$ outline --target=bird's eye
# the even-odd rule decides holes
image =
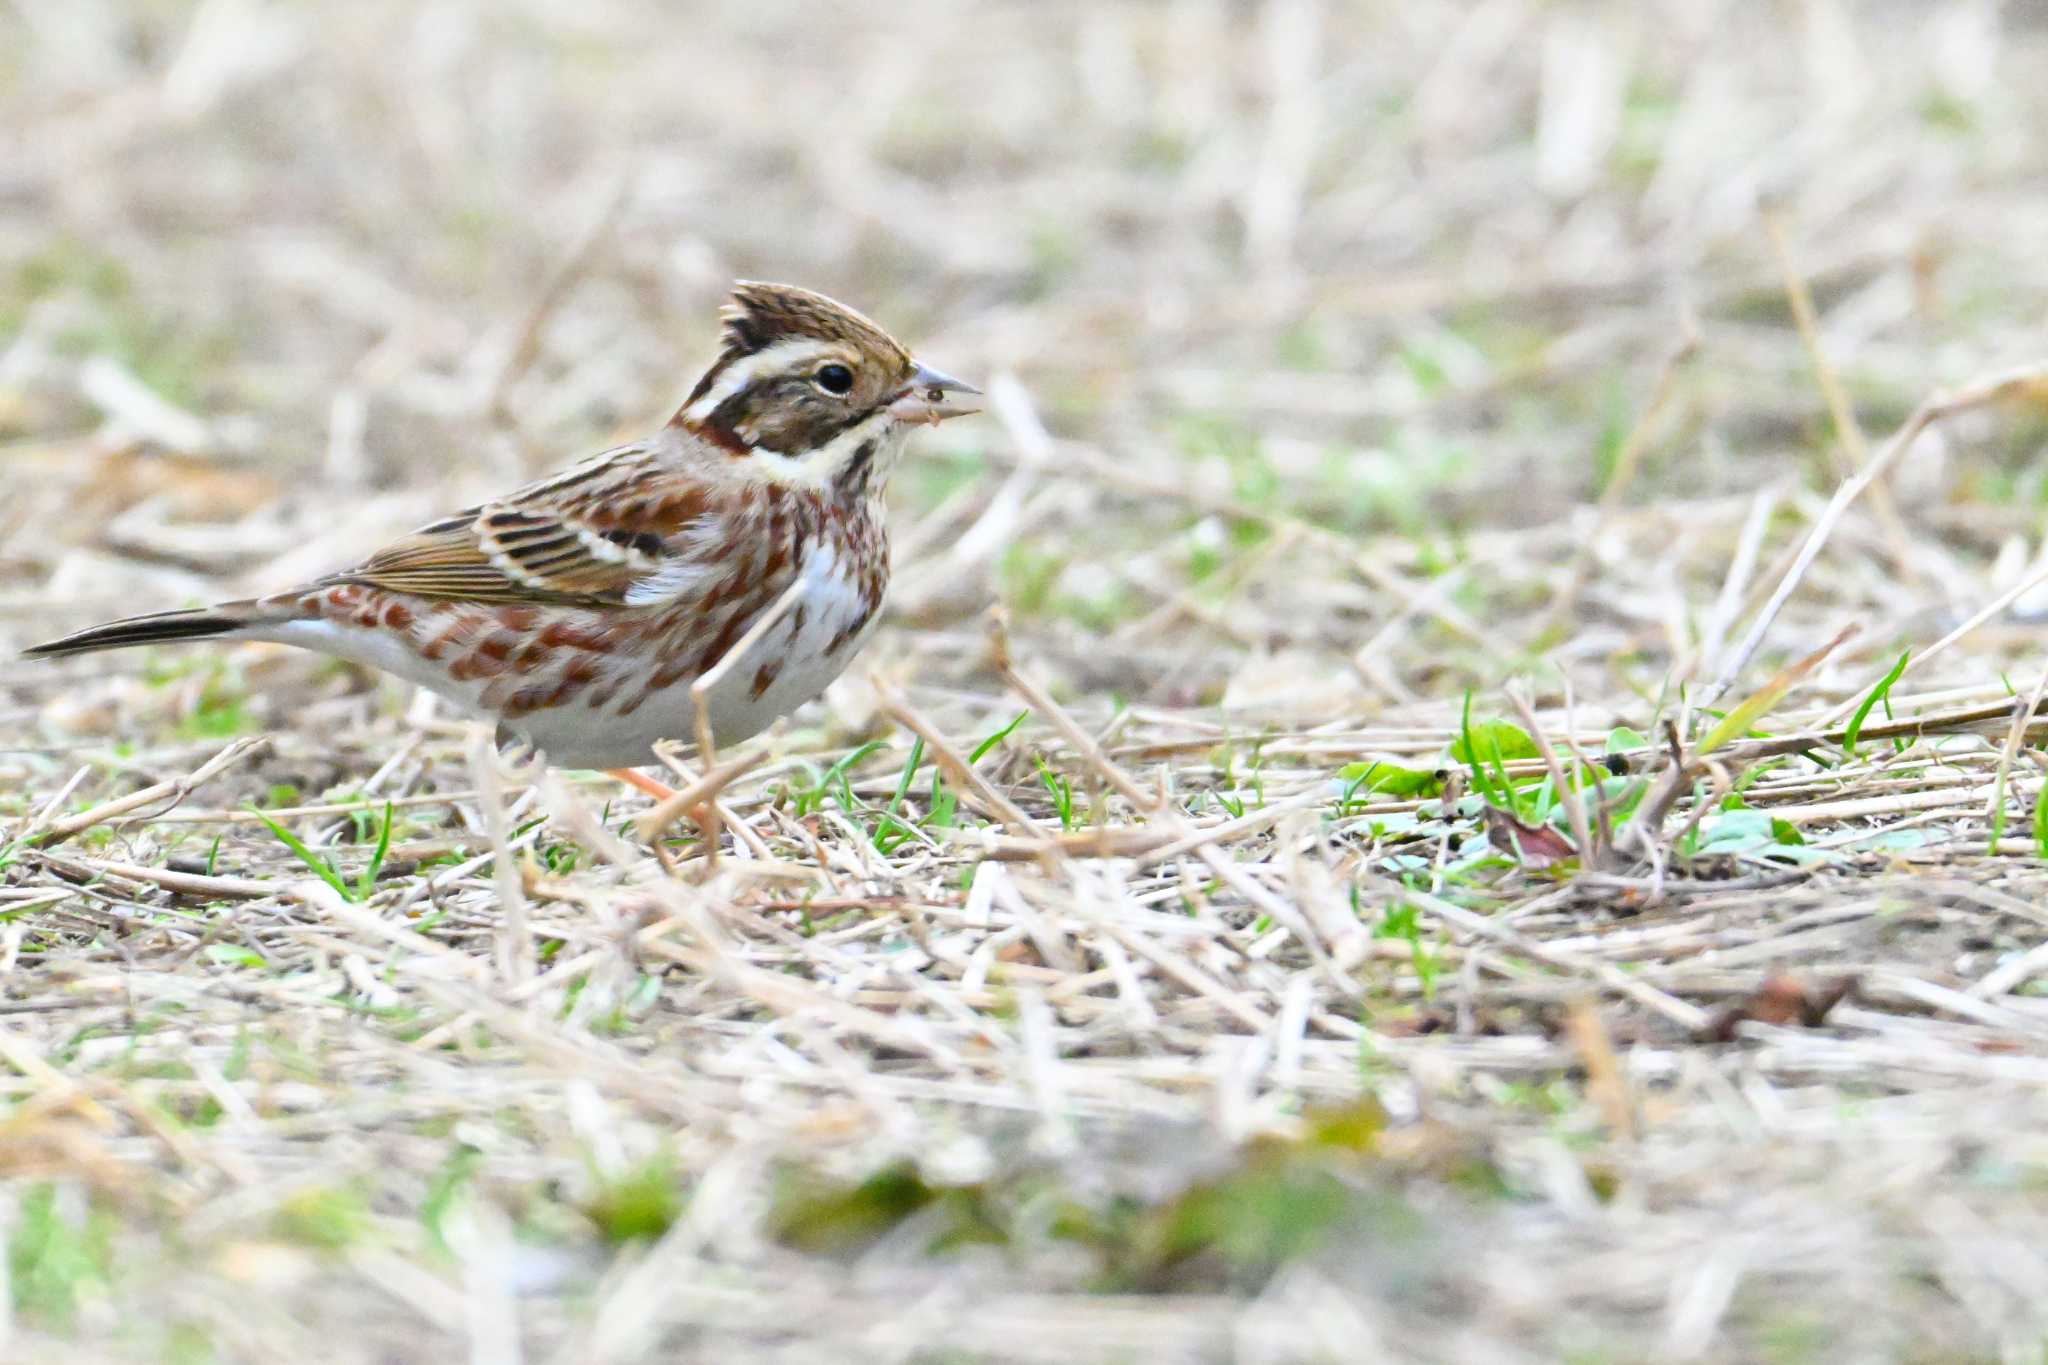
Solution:
[[[837,395],[844,395],[851,391],[854,380],[852,372],[847,366],[835,363],[825,365],[818,370],[814,377],[816,383],[827,392]]]

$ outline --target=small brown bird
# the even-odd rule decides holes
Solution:
[[[923,364],[870,320],[831,299],[793,286],[740,282],[723,312],[722,350],[673,419],[652,437],[615,448],[495,500],[433,522],[340,572],[268,597],[113,621],[27,650],[44,658],[140,644],[215,639],[289,643],[395,673],[505,726],[561,766],[621,769],[649,761],[654,741],[695,735],[694,682],[718,669],[704,696],[706,718],[716,743],[741,741],[820,693],[846,666],[875,626],[890,572],[882,493],[911,426],[976,411],[977,389]],[[623,770],[618,775],[647,790],[656,784]],[[743,655],[727,658],[758,623]]]

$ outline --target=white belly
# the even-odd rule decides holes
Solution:
[[[847,578],[830,544],[814,549],[805,563],[800,592],[770,627],[750,643],[742,641],[706,695],[707,716],[716,744],[727,745],[746,739],[822,693],[858,653],[879,620],[879,611],[867,614],[856,584]],[[624,692],[596,710],[577,704],[521,716],[512,726],[557,764],[574,767],[633,767],[651,762],[651,746],[660,739],[694,741],[697,717],[690,678],[647,696],[630,714],[619,714],[632,695]]]
[[[742,741],[823,692],[859,651],[879,619],[879,611],[869,613],[830,543],[814,548],[804,565],[800,591],[771,626],[726,665],[705,698],[714,740],[721,745]],[[582,768],[630,767],[652,763],[651,745],[660,740],[695,741],[696,714],[691,677],[649,694],[634,686],[615,687],[597,707],[579,699],[519,716],[507,724],[559,766]],[[443,666],[424,660],[413,646],[389,633],[326,621],[290,621],[250,632],[248,636],[293,644],[377,668],[428,688],[473,714],[495,720],[483,680],[455,681]],[[630,670],[647,668],[644,660],[617,660],[615,666]]]

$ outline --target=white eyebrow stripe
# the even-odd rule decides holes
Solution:
[[[776,343],[752,355],[744,357],[727,366],[711,389],[686,409],[686,417],[693,421],[704,421],[725,401],[748,386],[758,374],[792,370],[805,361],[834,352],[833,344],[810,338],[791,338]]]

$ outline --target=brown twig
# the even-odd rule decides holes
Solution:
[[[1505,693],[1539,750],[1559,802],[1564,808],[1573,834],[1580,867],[1590,870],[1604,867],[1608,851],[1595,844],[1591,825],[1586,814],[1584,793],[1575,785],[1567,781],[1567,775],[1530,704],[1517,688],[1509,687]]]
[[[1783,278],[1788,302],[1802,343],[1806,350],[1837,435],[1836,457],[1833,461],[1835,477],[1843,480],[1867,463],[1868,447],[1852,406],[1822,345],[1815,310],[1806,280],[1796,269],[1779,215],[1766,210],[1762,218]],[[1918,575],[1910,549],[1911,536],[1892,497],[1889,485],[1880,477],[1870,487],[1871,504],[1888,539],[1894,570],[1910,581]]]
[[[171,805],[144,818],[160,818],[194,790],[266,747],[269,742],[264,736],[248,736],[234,740],[211,759],[185,777],[166,780],[37,828],[34,823],[20,836],[26,844],[50,848],[99,825],[125,817],[145,807],[167,801]]]

